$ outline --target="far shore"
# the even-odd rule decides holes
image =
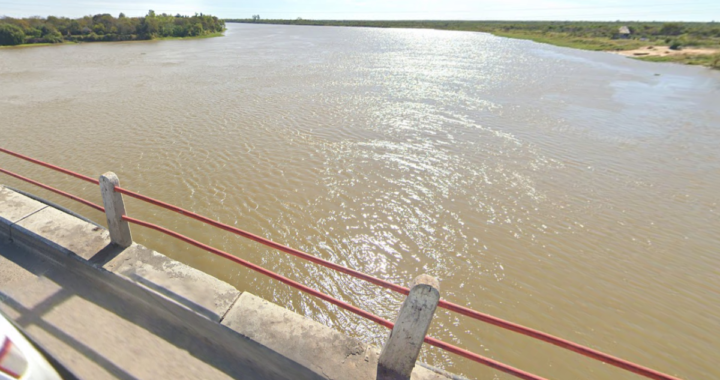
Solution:
[[[206,38],[222,36],[226,29],[224,21],[215,16],[199,13],[192,16],[178,14],[172,15],[164,13],[158,14],[150,9],[145,17],[128,17],[122,12],[116,17],[107,13],[73,19],[62,17],[48,16],[47,18],[37,17],[16,18],[0,17],[0,45],[14,47],[46,46],[70,43],[99,42],[124,42],[164,40]]]
[[[576,21],[468,21],[406,20],[308,20],[261,19],[226,19],[225,22],[294,25],[426,29],[489,33],[501,37],[528,40],[558,46],[586,50],[614,53],[645,61],[667,62],[704,66],[720,70],[720,31],[714,23],[694,22],[642,22],[624,21],[600,22]],[[669,44],[673,44],[674,50],[669,48]]]
[[[91,41],[93,42],[85,41],[77,42],[69,41],[65,41],[58,43],[38,43],[14,45],[0,46],[0,49],[25,48],[48,46],[57,46],[81,44],[89,43],[93,44],[98,43],[124,43],[161,41],[176,40],[204,39],[224,36],[224,32],[220,32],[199,36],[177,37],[163,37],[150,39],[140,40],[109,41]]]

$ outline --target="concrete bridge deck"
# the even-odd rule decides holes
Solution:
[[[379,350],[246,292],[242,293],[228,284],[137,244],[123,250],[111,245],[105,229],[0,185],[0,309],[12,319],[74,375],[84,379],[375,379]],[[412,379],[446,379],[459,377],[422,365],[416,365]]]
[[[225,379],[254,377],[252,371],[233,365],[233,361],[221,352],[208,346],[199,338],[168,323],[150,308],[132,299],[114,294],[90,280],[66,270],[61,264],[39,257],[8,243],[0,243],[0,291],[1,309],[60,362],[79,378],[86,379]]]

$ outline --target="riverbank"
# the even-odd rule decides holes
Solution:
[[[659,46],[649,45],[635,49],[619,51],[613,51],[612,53],[646,61],[655,62],[667,62],[706,66],[713,68],[720,68],[720,49],[696,47],[686,48],[679,50],[673,49],[669,46]]]
[[[15,45],[0,45],[0,49],[19,48],[35,47],[40,46],[52,46],[69,45],[73,45],[77,43],[78,42],[65,41],[64,42],[56,43],[34,43]]]
[[[36,43],[6,46],[0,46],[0,49],[23,48],[47,46],[51,46],[72,45],[86,43],[97,43],[138,42],[164,41],[175,40],[184,40],[203,39],[219,37],[224,37],[224,32],[218,32],[200,36],[182,37],[163,37],[144,40],[111,41],[94,41],[90,42],[84,41],[75,42],[71,41],[65,41],[58,43]]]
[[[200,39],[204,39],[211,38],[220,37],[224,36],[224,31],[222,32],[218,32],[205,35],[188,37],[163,37],[152,39],[153,40],[181,40]]]
[[[584,50],[599,51],[621,51],[635,49],[639,48],[648,43],[646,42],[633,40],[626,40],[591,37],[576,37],[563,34],[547,33],[518,33],[498,31],[488,32],[500,37],[529,40],[540,43],[544,43],[557,46],[566,47]]]
[[[325,26],[373,27],[382,28],[411,28],[462,31],[483,32],[506,38],[522,39],[564,47],[586,50],[612,52],[647,61],[670,62],[720,68],[720,30],[712,23],[670,23],[648,22],[538,22],[488,21],[399,21],[325,20],[224,20],[227,22]],[[674,46],[673,54],[634,54],[639,50],[651,46]],[[621,32],[625,27],[630,34],[626,35]]]

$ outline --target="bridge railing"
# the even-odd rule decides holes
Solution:
[[[677,378],[552,335],[514,323],[441,299],[437,280],[427,275],[421,275],[413,281],[410,289],[320,258],[204,216],[121,187],[117,176],[111,172],[103,174],[98,180],[0,147],[1,152],[100,186],[104,207],[0,167],[0,172],[79,202],[105,214],[112,243],[125,248],[133,244],[129,224],[134,224],[157,231],[244,266],[390,329],[391,333],[382,350],[378,365],[377,379],[409,379],[423,342],[522,379],[533,380],[544,380],[544,378],[499,362],[426,335],[436,307],[441,308],[549,343],[651,379],[664,380],[680,380]],[[399,293],[406,295],[395,324],[371,313],[231,254],[160,226],[128,216],[125,209],[122,194],[174,212],[257,242],[286,253]]]

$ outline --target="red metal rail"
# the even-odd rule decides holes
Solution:
[[[583,355],[652,379],[661,380],[680,380],[675,377],[648,368],[543,332],[520,325],[441,299],[438,306],[469,317],[561,347]],[[118,192],[192,218],[221,229],[244,237],[281,251],[369,282],[405,295],[409,293],[409,288],[398,285],[328,261],[237,228],[211,219],[181,208],[123,188],[118,186],[114,188]],[[1,148],[0,152],[4,152],[14,156],[95,184],[100,182],[84,175]],[[61,192],[62,195],[73,196]]]
[[[99,180],[68,170],[58,166],[54,165],[38,160],[32,158],[0,147],[0,152],[2,152],[16,157],[51,169],[83,180],[94,184],[99,185]]]
[[[84,199],[65,192],[43,184],[34,180],[28,178],[1,168],[0,167],[0,172],[11,176],[26,182],[33,184],[42,188],[66,197],[72,199],[97,210],[104,213],[105,209],[102,207]]]

